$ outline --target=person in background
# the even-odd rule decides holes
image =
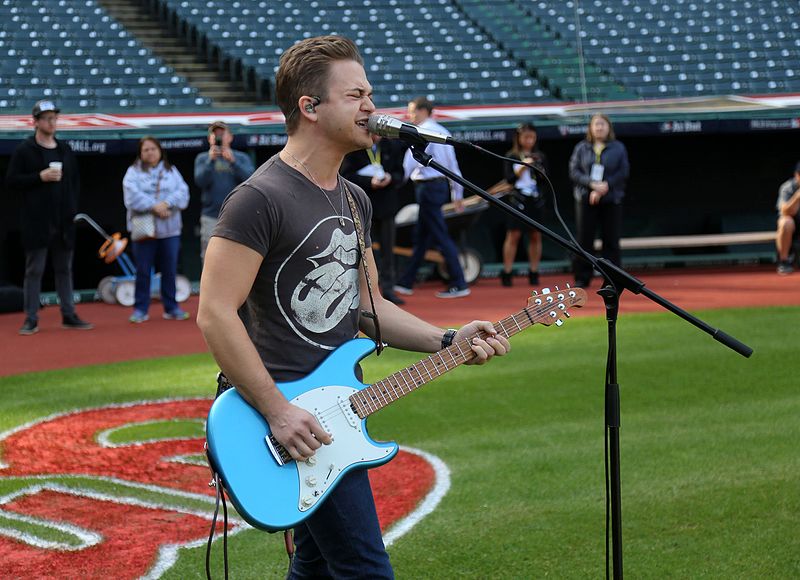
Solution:
[[[514,191],[509,202],[526,215],[541,223],[544,217],[545,201],[538,183],[536,172],[521,164],[506,164],[504,169],[506,181],[514,186]],[[541,172],[546,172],[546,158],[537,145],[537,134],[534,125],[530,123],[523,123],[517,128],[512,148],[506,155],[537,167]],[[522,234],[523,223],[512,216],[508,216],[507,229],[503,247],[503,270],[501,274],[501,282],[503,286],[512,286],[513,264]],[[542,254],[542,233],[532,227],[528,232],[529,283],[534,286],[539,285],[539,274],[538,270]]]
[[[73,219],[77,212],[79,193],[79,177],[77,161],[71,147],[65,142],[55,138],[60,109],[51,101],[43,99],[34,105],[32,112],[35,131],[33,135],[18,145],[9,162],[6,179],[7,186],[21,195],[21,230],[22,244],[25,251],[25,271],[23,287],[25,320],[18,334],[31,335],[38,332],[41,286],[47,258],[50,253],[62,317],[62,327],[70,329],[87,330],[93,328],[92,324],[80,319],[75,311],[73,296],[72,263],[75,241],[75,227]]]
[[[793,242],[797,237],[798,232],[797,223],[800,210],[800,161],[795,168],[793,177],[785,182],[780,187],[776,207],[778,211],[778,219],[776,239],[776,245],[778,256],[777,274],[786,275],[793,273],[793,266],[790,257]]]
[[[620,141],[616,140],[611,121],[606,115],[598,113],[592,116],[588,126],[586,138],[575,146],[569,162],[569,175],[574,185],[575,212],[578,243],[586,252],[593,253],[594,236],[599,224],[601,233],[603,257],[617,265],[621,265],[620,241],[622,225],[622,203],[629,174],[629,163],[626,148]],[[584,288],[589,287],[592,275],[592,265],[579,257],[574,257],[575,286]]]
[[[147,136],[140,140],[136,159],[128,169],[123,179],[124,204],[127,209],[128,230],[132,230],[132,219],[134,215],[153,214],[155,223],[154,237],[132,242],[136,266],[135,297],[134,311],[129,319],[133,324],[148,321],[151,287],[151,272],[154,266],[161,273],[160,290],[164,310],[163,318],[170,320],[186,320],[190,315],[180,308],[176,300],[176,276],[182,226],[181,211],[187,208],[189,201],[189,188],[178,170],[168,162],[157,139]]]
[[[340,172],[343,177],[362,187],[370,199],[373,209],[371,232],[372,238],[380,244],[378,260],[381,295],[388,300],[399,305],[405,303],[393,290],[396,275],[394,250],[396,229],[394,220],[398,202],[397,190],[403,182],[403,156],[405,149],[399,141],[392,141],[373,134],[373,144],[371,148],[359,150],[346,155]]]
[[[249,155],[243,152],[232,149],[233,135],[226,123],[222,121],[216,121],[209,126],[208,133],[209,149],[197,155],[194,166],[194,179],[201,192],[200,241],[200,258],[204,259],[205,251],[212,232],[217,222],[221,205],[226,196],[240,183],[247,179],[254,172],[254,165]]]
[[[434,169],[422,166],[413,158],[412,151],[408,149],[404,158],[404,169],[405,177],[413,182],[419,210],[418,220],[415,232],[413,253],[409,265],[394,288],[398,294],[411,295],[417,273],[423,262],[426,251],[432,246],[438,248],[443,254],[450,278],[450,285],[446,291],[435,293],[438,298],[456,298],[466,296],[470,294],[458,256],[458,248],[450,236],[442,211],[442,205],[450,201],[452,197],[457,212],[463,211],[463,188],[460,184],[452,183]],[[408,103],[408,117],[413,124],[441,134],[450,135],[449,131],[432,119],[433,105],[426,97],[419,97]],[[437,162],[457,175],[462,175],[452,146],[435,143],[429,143],[424,151],[433,157]]]

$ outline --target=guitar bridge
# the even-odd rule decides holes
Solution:
[[[280,467],[291,461],[291,456],[287,450],[276,440],[272,432],[265,437],[266,444],[271,454]]]

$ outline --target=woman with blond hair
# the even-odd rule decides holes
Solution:
[[[621,265],[620,242],[622,223],[622,202],[629,173],[629,162],[625,146],[615,138],[612,123],[606,115],[599,113],[592,116],[588,126],[586,138],[575,146],[569,164],[569,174],[574,186],[575,214],[578,242],[585,251],[593,253],[594,236],[599,225],[602,241],[602,256],[617,265]],[[586,288],[590,285],[593,266],[577,256],[574,263],[575,286]]]

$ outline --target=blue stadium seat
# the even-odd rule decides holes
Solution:
[[[83,110],[115,110],[129,108],[133,102],[128,96],[129,88],[178,84],[189,88],[188,83],[140,44],[94,0],[1,0],[0,5],[0,73],[0,77],[19,94],[20,98],[5,97],[7,110],[29,111],[32,98],[47,95]]]

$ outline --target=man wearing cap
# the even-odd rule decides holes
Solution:
[[[51,100],[37,101],[33,108],[34,135],[22,142],[13,153],[7,170],[6,181],[8,188],[17,191],[21,199],[21,237],[26,256],[24,284],[24,307],[26,318],[18,334],[31,335],[38,331],[41,285],[48,252],[51,257],[64,328],[86,330],[94,327],[76,315],[73,299],[72,264],[75,236],[74,216],[77,212],[79,189],[79,178],[76,158],[68,144],[55,138],[59,110]]]
[[[221,121],[216,121],[210,125],[208,133],[209,150],[199,153],[195,160],[194,175],[195,182],[201,191],[201,204],[200,230],[201,244],[200,255],[203,260],[206,248],[212,232],[217,222],[221,205],[226,196],[238,185],[250,177],[254,170],[253,160],[246,154],[231,148],[233,136],[227,125]]]
[[[800,213],[800,161],[795,168],[793,177],[785,182],[780,187],[776,207],[778,211],[778,224],[776,238],[776,246],[778,254],[778,261],[777,272],[781,275],[787,275],[793,272],[793,263],[790,257],[793,241],[797,239],[798,231],[798,217]]]

